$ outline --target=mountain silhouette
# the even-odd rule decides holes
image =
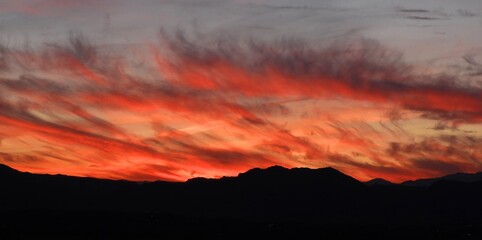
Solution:
[[[437,182],[442,181],[449,181],[460,182],[471,183],[475,182],[482,181],[482,172],[478,172],[478,173],[471,174],[467,173],[457,173],[436,178],[422,179],[410,181],[403,182],[402,185],[410,186],[423,187],[427,187],[432,185]]]
[[[333,168],[310,169],[306,168],[287,169],[276,165],[266,169],[252,169],[235,177],[225,177],[218,179],[195,178],[184,182],[134,182],[20,172],[0,164],[0,239],[29,239],[40,236],[51,238],[67,237],[74,238],[103,239],[107,238],[128,239],[188,238],[241,239],[259,237],[271,237],[301,239],[312,238],[374,239],[379,238],[403,239],[415,236],[442,239],[447,236],[460,239],[481,236],[482,214],[482,182],[470,175],[447,176],[425,187],[416,187],[405,184],[390,184],[388,188],[385,180],[373,180],[371,184],[363,183]]]
[[[4,177],[16,174],[19,174],[20,172],[14,169],[9,167],[9,166],[2,164],[0,164],[0,177]]]
[[[391,186],[395,185],[395,184],[391,182],[381,178],[375,178],[366,182],[365,183],[366,185],[371,186]]]

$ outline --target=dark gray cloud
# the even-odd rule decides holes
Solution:
[[[407,19],[420,20],[446,20],[446,18],[434,17],[414,15],[412,15],[404,17]]]
[[[411,161],[415,168],[422,169],[420,170],[434,171],[440,174],[441,175],[446,175],[455,173],[463,171],[463,169],[455,163],[445,162],[439,159],[415,159]]]
[[[396,9],[400,12],[407,13],[428,13],[429,11],[430,10],[422,9],[411,9],[400,8]]]

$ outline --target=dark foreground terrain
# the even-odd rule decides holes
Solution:
[[[232,239],[272,238],[287,239],[405,239],[409,238],[426,239],[482,239],[482,174],[457,174],[435,179],[429,179],[393,184],[379,179],[368,183],[362,183],[332,168],[316,169],[286,169],[278,166],[265,169],[254,169],[235,177],[227,177],[220,179],[193,179],[183,183],[156,182],[142,183],[71,177],[59,175],[44,175],[25,173],[0,165],[0,239],[37,239],[43,237],[50,239],[183,239],[187,238]]]

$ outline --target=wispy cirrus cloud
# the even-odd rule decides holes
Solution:
[[[474,88],[459,81],[458,77],[444,74],[430,75],[415,73],[410,66],[401,60],[401,55],[395,52],[391,52],[377,42],[363,39],[342,42],[319,48],[314,47],[304,41],[281,41],[273,43],[266,43],[253,41],[243,42],[234,42],[228,39],[209,44],[209,39],[205,44],[215,47],[205,47],[196,42],[190,41],[181,32],[172,37],[163,34],[163,39],[172,51],[175,62],[164,59],[159,61],[161,70],[172,74],[172,78],[188,86],[201,89],[230,91],[250,96],[301,96],[317,98],[339,97],[372,102],[390,102],[404,108],[429,112],[450,112],[468,120],[480,121],[482,116],[481,95],[482,88]],[[190,66],[184,69],[180,66]],[[216,70],[211,73],[211,68]]]
[[[84,38],[72,37],[68,43],[48,44],[41,48],[27,49],[3,47],[0,61],[2,65],[0,81],[0,133],[3,137],[0,159],[18,168],[40,172],[61,172],[67,174],[139,180],[182,180],[198,176],[216,177],[235,174],[253,167],[266,167],[272,165],[321,167],[333,166],[362,179],[379,176],[398,181],[459,170],[470,171],[480,170],[480,141],[460,140],[479,138],[453,134],[458,140],[455,152],[455,143],[436,138],[436,142],[448,155],[443,159],[439,152],[424,148],[409,152],[429,140],[414,140],[415,138],[432,139],[430,134],[415,136],[410,131],[415,121],[422,120],[432,122],[446,116],[459,126],[479,124],[482,120],[482,90],[466,84],[458,75],[421,73],[404,61],[399,53],[389,50],[375,41],[364,39],[347,39],[331,43],[315,44],[300,40],[265,41],[254,39],[237,39],[202,36],[191,37],[179,31],[174,33],[162,32],[159,43],[143,47],[141,53],[133,56],[134,48],[89,44]],[[22,156],[29,156],[42,161],[17,161]],[[403,119],[399,111],[407,112]]]

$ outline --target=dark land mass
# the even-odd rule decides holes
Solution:
[[[374,179],[373,179],[364,183],[367,185],[370,186],[391,186],[395,185],[395,184],[391,182],[381,178],[376,178]]]
[[[457,173],[445,176],[439,178],[419,179],[420,180],[408,181],[404,182],[401,184],[407,186],[428,187],[432,185],[437,182],[445,180],[446,181],[464,182],[469,183],[479,182],[482,181],[482,172],[478,172],[480,173],[471,174],[465,173]]]
[[[56,175],[45,175],[20,172],[0,164],[0,239],[183,239],[187,238],[214,239],[257,239],[261,238],[296,239],[405,239],[412,237],[419,239],[482,239],[482,187],[481,174],[457,174],[435,179],[414,181],[401,184],[395,184],[379,179],[371,182],[375,184],[363,183],[332,168],[314,169],[299,168],[287,169],[277,166],[266,169],[253,169],[236,177],[226,177],[219,179],[196,178],[183,183],[165,182],[136,182],[107,180]]]

